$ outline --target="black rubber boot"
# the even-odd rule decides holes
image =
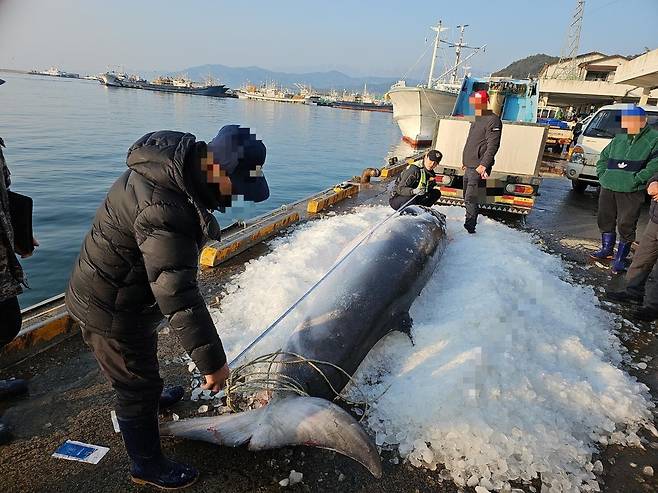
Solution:
[[[643,301],[643,296],[632,294],[625,290],[623,291],[609,291],[605,293],[605,299],[611,301],[628,304],[635,305],[641,305]]]
[[[133,482],[140,485],[147,484],[166,490],[173,490],[185,488],[195,483],[199,475],[198,471],[194,468],[168,459],[161,452],[158,419],[157,415],[128,419],[118,418],[119,425],[124,441],[126,449],[131,460],[130,474]]]
[[[472,219],[467,219],[464,224],[464,228],[466,229],[469,234],[475,234],[476,232],[476,220]]]
[[[639,308],[632,313],[631,317],[637,320],[649,322],[654,322],[652,321],[658,320],[658,310],[644,306]]]
[[[27,392],[27,382],[22,379],[15,379],[11,380],[0,380],[0,399],[19,395],[23,394]]]
[[[0,420],[0,445],[4,445],[11,442],[13,438],[13,436],[10,429],[8,425],[4,423]]]
[[[184,394],[184,388],[181,386],[168,386],[163,389],[159,401],[159,405],[160,409],[168,407],[173,405],[181,400]]]

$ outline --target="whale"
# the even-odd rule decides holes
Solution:
[[[386,335],[396,330],[410,334],[412,324],[409,309],[435,270],[447,244],[445,216],[434,209],[411,205],[394,214],[373,231],[365,232],[347,247],[361,241],[322,283],[296,308],[299,322],[285,342],[274,365],[273,378],[295,380],[303,389],[304,395],[286,390],[272,391],[263,407],[235,413],[170,421],[161,425],[161,435],[209,442],[224,446],[246,446],[253,451],[303,445],[331,450],[351,458],[363,465],[378,479],[382,473],[381,462],[377,446],[354,416],[334,402],[337,393],[344,389],[370,350]],[[300,356],[309,360],[327,362],[320,373],[310,365],[285,363]]]

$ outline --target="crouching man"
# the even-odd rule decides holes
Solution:
[[[421,163],[411,165],[401,173],[389,200],[391,207],[397,210],[412,199],[411,203],[430,207],[438,201],[441,196],[441,193],[435,180],[434,168],[441,162],[442,154],[437,150],[430,150],[424,157]]]
[[[176,489],[191,485],[198,477],[197,469],[166,459],[161,452],[158,418],[162,398],[169,403],[182,397],[182,391],[175,396],[164,394],[157,358],[157,328],[164,316],[205,379],[204,389],[219,391],[229,375],[224,349],[197,285],[198,255],[206,239],[219,239],[219,224],[209,211],[230,208],[232,196],[242,195],[246,201],[259,202],[269,197],[269,189],[261,170],[266,156],[265,145],[246,129],[233,125],[223,127],[208,145],[187,133],[163,131],[146,134],[128,149],[127,169],[112,186],[98,211],[75,264],[66,295],[66,303],[70,313],[80,324],[83,338],[93,352],[102,371],[118,395],[116,411],[125,446],[131,461],[130,475],[134,482],[166,489]]]

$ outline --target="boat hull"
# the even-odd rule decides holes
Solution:
[[[338,101],[330,105],[336,108],[356,110],[365,111],[388,112],[390,113],[393,112],[393,107],[387,104],[363,103],[347,101]]]
[[[388,93],[393,106],[393,118],[400,128],[403,140],[414,146],[425,146],[431,144],[437,120],[441,116],[450,115],[454,107],[457,97],[456,93],[440,90],[415,87],[392,88]]]
[[[132,81],[128,79],[121,79],[111,74],[104,74],[100,79],[101,84],[106,86],[147,90],[163,92],[199,95],[214,97],[235,97],[226,91],[229,89],[223,85],[217,85],[201,87],[179,87],[171,85],[159,84],[155,84],[146,82]]]

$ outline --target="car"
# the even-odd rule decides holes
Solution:
[[[566,169],[566,176],[571,180],[572,188],[576,193],[582,193],[590,186],[600,186],[596,172],[596,164],[602,151],[617,134],[626,131],[620,126],[621,110],[627,105],[621,104],[605,105],[596,111],[588,122],[583,121],[582,133],[578,138],[577,142],[572,151]],[[643,105],[642,108],[647,112],[648,124],[658,129],[658,106]]]

